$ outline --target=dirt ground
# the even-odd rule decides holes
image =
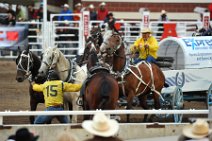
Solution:
[[[29,99],[28,86],[29,86],[28,79],[21,83],[19,83],[15,80],[16,74],[16,68],[15,61],[13,60],[7,61],[9,60],[0,60],[0,111],[25,111],[30,109],[29,104]],[[4,124],[22,124],[29,123],[29,118],[27,117],[4,117]],[[207,105],[203,102],[185,102],[185,109],[205,109]],[[139,122],[142,120],[142,116],[132,116],[131,118],[132,122]],[[38,106],[38,110],[43,110],[44,108],[44,104],[39,104]],[[191,115],[189,116],[184,116],[184,121],[188,119],[190,117],[197,117],[196,115]],[[201,116],[199,117],[204,117],[204,115],[198,115],[198,117]],[[124,118],[122,122],[124,122]]]

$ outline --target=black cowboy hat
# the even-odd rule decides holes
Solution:
[[[38,141],[36,140],[40,137],[39,136],[35,136],[30,132],[29,131],[27,128],[21,128],[17,130],[15,136],[15,141]]]
[[[58,72],[54,70],[50,70],[48,71],[48,75],[47,79],[50,80],[60,80],[60,78]]]

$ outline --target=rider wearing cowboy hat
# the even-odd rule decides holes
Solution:
[[[154,38],[156,37],[151,36],[152,31],[148,28],[143,28],[142,32],[141,30],[142,36],[142,37],[136,40],[133,45],[130,49],[132,53],[140,52],[139,53],[139,57],[134,60],[134,64],[135,64],[143,60],[147,60],[146,61],[151,63],[155,63],[157,58],[157,52],[159,47],[158,45],[158,41]]]

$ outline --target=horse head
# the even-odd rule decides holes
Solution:
[[[20,48],[18,48],[19,52],[19,54],[17,58],[16,59],[17,72],[16,79],[18,82],[22,82],[27,78],[30,76],[32,68],[33,68],[33,61],[32,52],[28,49],[21,51]]]
[[[41,66],[38,72],[39,72],[38,75],[39,76],[46,76],[46,73],[49,71],[47,70],[53,69],[55,68],[59,58],[60,54],[60,52],[58,48],[54,47],[55,48],[50,47],[48,48],[47,48],[43,54],[42,59]]]
[[[100,51],[103,56],[106,55],[112,56],[116,50],[117,51],[119,49],[122,43],[122,39],[120,35],[118,34],[113,34],[113,32],[111,36],[111,34],[105,35],[104,40],[101,46],[100,47]]]
[[[93,67],[97,66],[98,59],[97,54],[95,51],[96,50],[94,50],[90,52],[88,57],[87,68],[89,70]]]

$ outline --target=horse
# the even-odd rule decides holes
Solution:
[[[33,53],[28,49],[21,51],[19,48],[19,54],[16,59],[17,72],[16,77],[17,82],[22,82],[28,78],[29,80],[29,82],[35,81],[38,83],[42,83],[46,80],[44,79],[39,79],[41,80],[36,79],[36,77],[38,73],[38,71],[41,65],[41,61],[40,58]],[[29,88],[30,100],[30,110],[32,111],[36,111],[38,103],[44,103],[44,98],[43,93],[33,91],[31,83],[30,84]],[[34,122],[34,116],[30,116],[30,123],[33,124]]]
[[[165,81],[165,77],[162,71],[157,65],[152,63],[148,63],[145,61],[143,61],[135,65],[133,65],[125,66],[126,63],[125,46],[119,34],[110,34],[112,35],[108,35],[108,37],[104,39],[104,41],[100,47],[100,51],[103,57],[110,58],[112,59],[101,59],[104,60],[111,60],[108,62],[104,62],[111,64],[108,66],[112,66],[111,70],[113,70],[113,72],[118,78],[122,83],[120,86],[121,90],[122,88],[122,92],[127,98],[127,109],[131,109],[132,107],[133,97],[137,96],[140,102],[140,106],[144,109],[148,109],[147,100],[148,93],[149,94],[151,94],[154,100],[154,105],[155,109],[160,109],[160,93],[164,85]],[[144,117],[143,121],[146,122],[147,120],[148,115],[144,115]],[[127,121],[129,122],[129,114],[127,117]]]
[[[115,78],[111,75],[109,70],[107,68],[99,66],[98,63],[98,58],[96,52],[97,51],[91,51],[88,56],[87,69],[89,70],[90,74],[86,83],[85,89],[84,90],[83,101],[84,105],[83,103],[84,110],[94,110],[98,109],[105,110],[112,110],[116,109],[117,103],[119,96],[119,88],[118,83]],[[89,117],[85,117],[86,120]]]
[[[56,47],[49,47],[44,51],[43,58],[41,63],[41,67],[40,67],[38,76],[45,76],[49,69],[55,69],[59,74],[61,80],[67,82],[78,83],[82,83],[85,79],[87,76],[87,70],[82,67],[79,66],[76,62],[72,60],[68,60],[60,50]],[[64,93],[64,105],[65,109],[67,109],[71,110],[71,109],[75,110],[79,110],[79,106],[77,104],[78,99],[79,95],[79,92],[66,92],[68,93]],[[72,123],[77,123],[77,116],[73,116],[72,119]]]

